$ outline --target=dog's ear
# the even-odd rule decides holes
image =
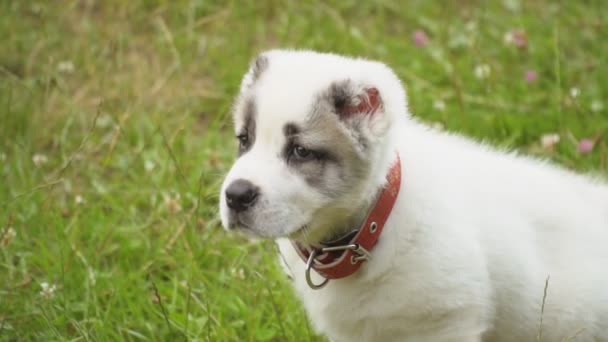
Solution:
[[[268,68],[269,60],[268,55],[267,57],[264,53],[260,54],[251,62],[250,67],[250,72],[252,75],[252,81],[254,82],[258,80],[263,72]]]
[[[252,87],[255,82],[257,82],[260,77],[268,67],[269,62],[269,58],[266,54],[262,53],[255,58],[251,61],[249,69],[244,76],[241,82],[241,92],[248,89]]]
[[[385,107],[383,101],[382,94],[378,88],[371,84],[362,84],[349,80],[335,82],[330,86],[327,99],[332,110],[347,127],[362,141],[374,141],[385,133],[390,125],[390,118],[385,112]]]
[[[372,116],[379,112],[383,111],[383,105],[381,95],[376,87],[356,84],[349,80],[338,82],[332,84],[329,91],[330,97],[330,101],[336,114],[342,119],[347,119],[359,115]]]

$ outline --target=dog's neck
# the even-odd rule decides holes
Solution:
[[[366,191],[361,192],[366,195],[358,201],[360,205],[342,210],[333,208],[325,209],[332,212],[331,218],[324,222],[324,226],[315,233],[309,234],[304,234],[301,239],[295,239],[304,245],[314,246],[319,245],[332,245],[332,241],[340,241],[345,238],[353,235],[352,233],[359,230],[372,210],[376,207],[379,196],[386,183],[386,176],[390,167],[384,173],[383,182]]]
[[[397,134],[399,125],[396,122],[393,127],[389,130],[383,140],[376,142],[383,147],[377,150],[377,159],[370,162],[371,168],[370,172],[371,176],[363,187],[359,190],[361,195],[356,202],[361,204],[351,209],[350,215],[346,215],[341,224],[337,224],[327,235],[322,241],[328,241],[328,239],[335,239],[348,234],[354,230],[358,230],[364,222],[366,218],[376,205],[380,194],[382,190],[387,184],[387,177],[395,160],[395,154],[396,148],[393,144],[395,140],[395,134]]]
[[[358,230],[364,221],[367,215],[371,209],[375,204],[375,200],[370,203],[367,203],[357,210],[353,212],[351,216],[344,220],[344,224],[335,227],[319,242],[325,245],[331,245],[333,241],[338,241]]]

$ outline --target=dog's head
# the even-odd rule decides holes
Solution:
[[[399,80],[390,69],[381,63],[307,51],[290,51],[276,50],[264,53],[257,57],[244,77],[233,110],[234,124],[239,146],[237,160],[227,175],[221,188],[220,201],[221,220],[226,229],[236,229],[252,236],[277,238],[287,236],[307,242],[315,242],[328,237],[361,217],[384,180],[386,170],[394,157],[394,151],[389,146],[390,125],[398,116],[405,116],[406,110],[405,96]]]

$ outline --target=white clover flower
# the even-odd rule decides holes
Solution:
[[[546,149],[552,149],[560,140],[560,135],[556,133],[548,133],[541,136],[541,146]]]
[[[242,280],[245,279],[245,272],[243,268],[237,268],[239,269],[233,268],[231,268],[230,271],[231,275],[238,278]]]
[[[56,289],[56,285],[54,284],[50,284],[46,282],[42,282],[41,284],[40,282],[41,291],[39,292],[40,296],[46,299],[51,299],[54,297]]]
[[[485,79],[489,77],[491,72],[491,69],[489,65],[485,64],[479,64],[481,65],[477,65],[474,70],[474,75],[479,79]]]
[[[590,106],[591,111],[596,112],[601,112],[604,108],[603,103],[599,100],[593,100]]]
[[[504,34],[503,38],[503,42],[507,45],[512,45],[514,42],[514,36],[512,31],[508,31]]]
[[[580,94],[580,89],[576,87],[572,87],[569,93],[572,98],[577,98]]]
[[[12,227],[8,227],[0,236],[0,246],[8,246],[11,242],[16,236],[16,232]]]
[[[168,212],[172,214],[174,214],[181,211],[182,207],[180,203],[180,199],[181,197],[179,193],[177,193],[173,196],[169,195],[165,195],[164,202]]]
[[[59,72],[66,73],[73,73],[75,68],[73,62],[69,60],[67,60],[59,63],[58,62],[57,68]]]
[[[75,203],[81,205],[79,204],[83,204],[85,203],[85,199],[79,194],[77,196],[76,194],[74,201],[75,199]]]
[[[446,105],[444,101],[440,99],[436,99],[433,104],[433,108],[441,112],[445,111],[446,107]]]
[[[48,162],[48,158],[46,155],[40,154],[34,154],[32,158],[32,160],[36,167],[39,167],[44,164]]]
[[[156,165],[154,161],[150,160],[145,160],[144,165],[144,167],[145,171],[150,172],[156,167]]]

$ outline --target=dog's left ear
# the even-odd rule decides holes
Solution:
[[[336,114],[342,119],[347,119],[353,116],[360,115],[373,115],[378,112],[383,110],[382,99],[377,88],[373,86],[358,85],[349,80],[334,83],[330,88],[330,98]]]

